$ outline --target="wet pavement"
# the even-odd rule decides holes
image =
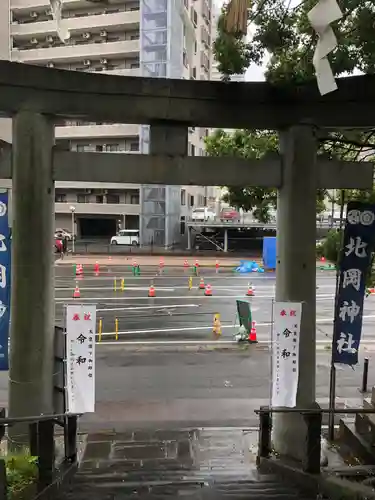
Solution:
[[[141,275],[137,277],[132,276],[130,265],[126,266],[102,266],[100,276],[95,277],[92,266],[86,266],[83,279],[78,280],[81,294],[80,302],[97,304],[98,316],[102,321],[103,332],[102,341],[113,342],[115,333],[115,319],[118,318],[119,342],[172,342],[185,343],[204,342],[217,340],[230,342],[238,329],[236,325],[236,299],[249,300],[257,326],[258,340],[269,343],[271,337],[272,307],[275,289],[275,275],[271,273],[261,274],[239,275],[228,269],[221,269],[218,275],[214,269],[201,269],[201,274],[206,284],[212,284],[213,297],[205,297],[203,291],[198,288],[200,278],[193,278],[193,288],[188,290],[188,281],[191,271],[185,271],[181,268],[165,268],[162,275],[158,274],[159,270],[157,266],[145,266],[141,268]],[[329,345],[332,332],[335,283],[334,273],[317,271],[317,343],[325,346]],[[56,319],[59,324],[64,324],[64,306],[72,301],[72,293],[76,282],[72,266],[63,264],[56,267]],[[369,297],[365,302],[363,336],[364,341],[375,345],[375,316],[374,311],[375,297]],[[221,315],[222,334],[219,340],[212,336],[213,315],[217,313]],[[251,298],[245,297],[249,281],[255,286],[255,297]],[[148,288],[152,282],[157,293],[155,298],[148,298]],[[121,290],[121,279],[124,279],[124,290]],[[113,289],[116,278],[116,291]]]
[[[195,428],[175,430],[137,431],[128,431],[124,433],[101,433],[88,435],[86,448],[80,468],[71,485],[66,487],[60,496],[61,500],[81,500],[89,498],[93,500],[157,499],[164,500],[183,497],[194,500],[202,499],[213,500],[225,498],[235,500],[245,499],[284,500],[298,498],[303,500],[303,496],[292,487],[284,485],[273,476],[261,476],[255,467],[257,433],[246,429],[228,429]]]

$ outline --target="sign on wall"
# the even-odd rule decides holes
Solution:
[[[0,193],[0,370],[4,371],[9,369],[8,345],[9,335],[10,309],[11,277],[11,242],[8,215],[8,193]]]
[[[333,363],[353,365],[358,363],[358,354],[362,328],[364,299],[367,275],[371,262],[371,257],[374,250],[375,234],[375,205],[358,202],[348,202],[347,213],[339,271],[339,288],[336,302],[334,330],[332,348],[332,359]]]
[[[87,413],[95,411],[95,346],[96,324],[96,305],[77,305],[73,304],[66,307],[66,366],[67,374],[66,378],[67,388],[67,413]]]
[[[282,302],[276,302],[274,306],[274,329],[272,347],[272,401],[271,403],[273,407],[296,407],[296,401],[299,371],[299,355],[300,329],[302,309],[302,303]]]

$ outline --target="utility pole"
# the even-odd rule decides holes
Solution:
[[[13,119],[13,161],[12,166],[13,200],[12,268],[9,392],[9,417],[31,416],[52,413],[53,407],[53,351],[54,329],[54,271],[53,248],[54,222],[54,183],[52,175],[52,152],[54,137],[53,121],[43,115],[28,111],[20,111]],[[10,428],[11,439],[16,447],[27,443],[27,425],[17,425]]]
[[[299,356],[299,378],[297,394],[297,407],[311,407],[315,401],[316,343],[316,194],[317,179],[316,158],[316,141],[312,127],[308,125],[298,125],[280,133],[280,144],[283,166],[283,183],[278,192],[276,285],[276,301],[288,301],[303,302],[302,311]],[[273,439],[276,451],[282,454],[301,459],[304,447],[306,432],[302,417],[298,414],[275,414]]]

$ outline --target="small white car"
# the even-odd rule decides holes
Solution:
[[[139,230],[130,230],[124,229],[119,231],[116,235],[112,237],[110,241],[111,245],[124,245],[139,246]]]
[[[191,217],[193,221],[199,221],[205,222],[210,221],[214,221],[216,216],[216,213],[210,209],[206,207],[201,207],[203,208],[197,208],[192,211],[192,215]]]

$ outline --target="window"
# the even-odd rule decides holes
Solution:
[[[197,71],[196,67],[193,67],[192,70],[192,78],[196,79]]]
[[[133,62],[135,63],[131,63],[130,66],[131,69],[135,69],[139,68],[139,62]]]
[[[130,203],[133,204],[137,204],[138,206],[139,202],[139,194],[134,194],[132,195],[131,195],[130,199]]]
[[[110,204],[119,204],[120,200],[120,199],[119,195],[115,194],[107,194],[107,203]]]
[[[98,152],[102,152],[103,150],[103,145],[96,145],[95,147],[95,151]]]
[[[188,67],[188,59],[186,51],[184,49],[183,54],[183,63],[185,67]]]
[[[132,141],[130,144],[130,151],[138,151],[139,149],[139,141]]]
[[[102,203],[100,204],[104,203],[104,196],[102,195],[97,195],[96,198],[96,203]]]
[[[194,145],[192,143],[191,146],[191,156],[195,156],[195,149],[196,149]]]
[[[119,144],[108,144],[104,146],[106,152],[115,152],[119,151]]]
[[[66,194],[59,193],[55,193],[55,202],[58,203],[65,203],[67,201],[67,197]]]
[[[184,206],[186,205],[186,191],[185,189],[181,189],[181,205]]]
[[[77,152],[84,152],[89,150],[90,146],[89,144],[77,144],[76,149],[77,147]]]
[[[194,197],[195,196],[191,195],[189,197],[189,207],[193,207],[194,205]]]
[[[77,194],[77,202],[80,203],[89,203],[89,195],[85,194]]]

